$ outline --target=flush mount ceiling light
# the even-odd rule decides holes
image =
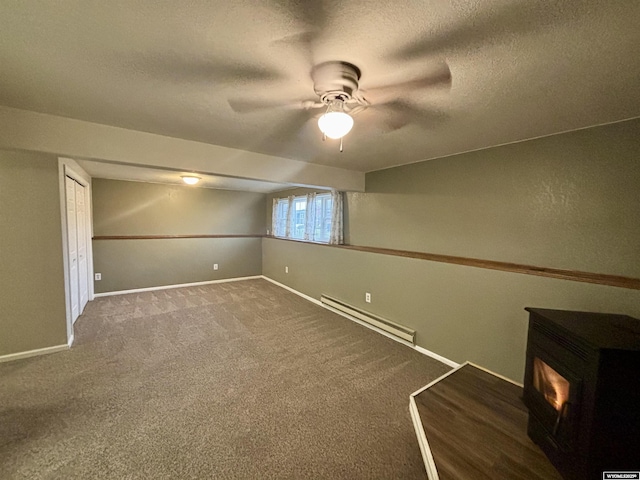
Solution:
[[[200,177],[199,177],[192,175],[183,175],[181,177],[184,183],[188,184],[189,185],[194,185],[200,181]]]
[[[344,100],[340,98],[335,99],[330,101],[326,113],[321,116],[318,120],[318,124],[319,128],[323,134],[332,139],[339,139],[346,135],[352,129],[354,122],[353,118],[344,111]]]

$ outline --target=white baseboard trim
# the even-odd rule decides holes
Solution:
[[[325,305],[319,300],[307,295],[300,292],[286,285],[276,281],[266,276],[263,275],[260,277],[274,284],[295,294],[317,305],[324,307]]]
[[[211,284],[232,282],[264,278],[260,275],[255,276],[238,277],[216,280],[189,283],[168,285],[143,288],[99,293],[94,294],[94,297],[103,297],[136,293],[170,289],[188,287],[206,285]]]
[[[67,350],[69,349],[69,345],[65,344],[26,351],[0,356],[0,363],[12,361],[31,357],[54,353]]]
[[[263,275],[260,277],[299,296],[323,308],[339,315],[385,336],[386,337],[411,348],[423,354],[454,368],[456,368],[461,365],[422,347],[416,345],[392,335],[385,331],[331,307],[314,298],[300,292],[288,286],[274,280],[266,276]]]
[[[429,350],[419,346],[415,345],[414,348],[421,353],[428,356],[433,358],[453,368],[456,368],[460,366],[460,364],[440,355],[437,354]]]
[[[513,380],[502,375],[492,371],[486,368],[469,361],[464,363],[467,364],[474,366],[474,367],[484,371],[503,380],[513,384],[521,388],[524,388],[524,384]]]

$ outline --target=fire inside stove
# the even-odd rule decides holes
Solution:
[[[562,409],[563,405],[569,400],[570,383],[553,369],[539,358],[535,357],[533,364],[533,387],[543,395],[547,402],[555,408],[559,413]]]

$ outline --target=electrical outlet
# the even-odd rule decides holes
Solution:
[[[216,262],[214,265],[213,263],[213,270],[218,270],[219,266]]]
[[[371,303],[371,294],[368,292],[366,292],[365,295],[365,302],[367,303]]]
[[[288,274],[289,272],[288,266],[285,266],[285,273]]]
[[[95,276],[94,274],[95,281],[100,281],[101,279],[101,273],[95,273]]]

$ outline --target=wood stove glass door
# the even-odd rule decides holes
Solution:
[[[538,356],[534,356],[532,368],[532,386],[539,393],[538,398],[543,399],[546,406],[538,410],[538,418],[545,427],[548,433],[556,442],[566,447],[570,445],[571,441],[573,426],[576,420],[578,396],[577,392],[581,383],[572,375],[565,373],[561,374],[554,368]]]
[[[560,413],[566,409],[570,394],[570,382],[562,376],[546,363],[539,358],[535,356],[533,366],[533,385],[536,390],[542,394],[545,399],[554,409]]]

